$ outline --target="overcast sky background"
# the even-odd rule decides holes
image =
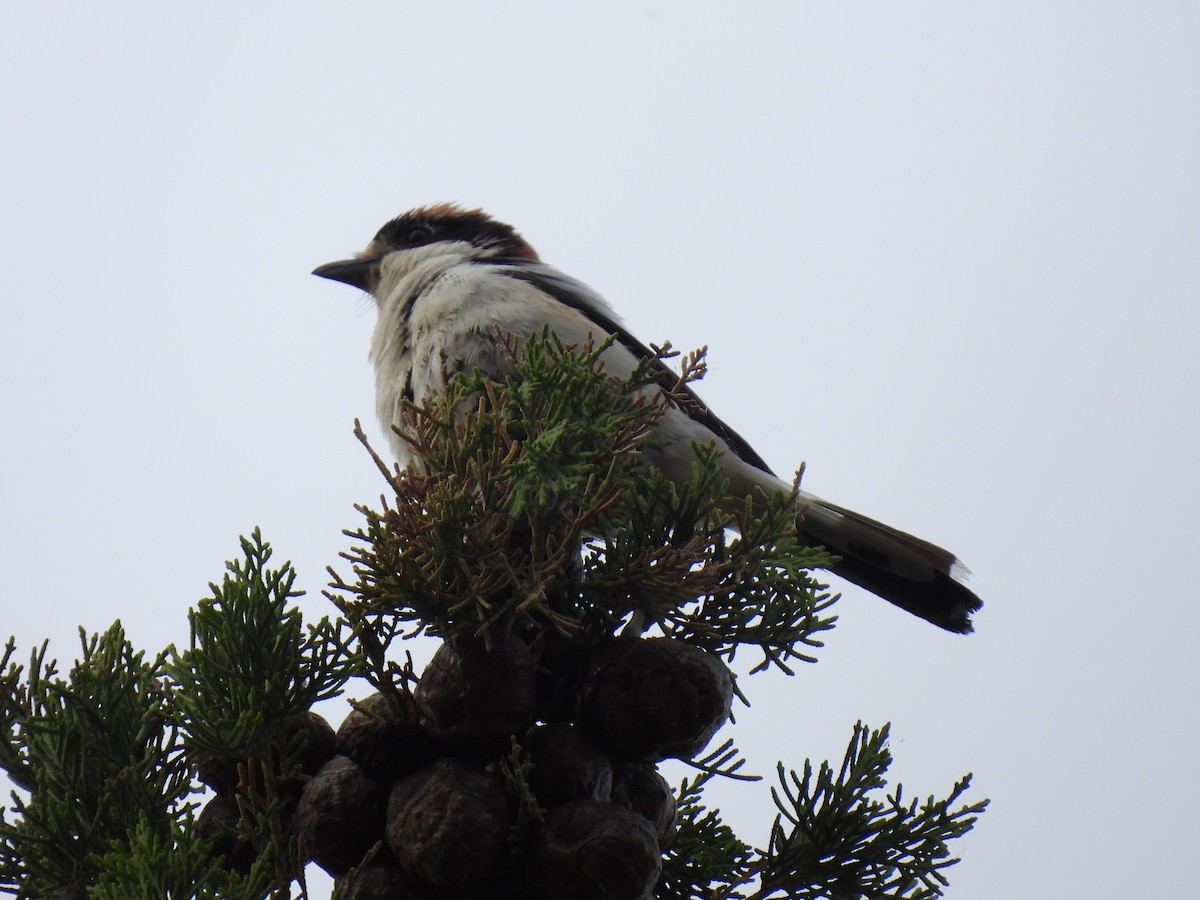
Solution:
[[[60,659],[74,659],[76,625],[103,631],[118,616],[142,648],[187,642],[186,614],[255,525],[299,571],[309,615],[332,612],[319,593],[357,518],[352,503],[376,500],[384,484],[350,432],[356,415],[378,435],[366,349],[375,314],[360,295],[308,272],[359,249],[385,220],[416,204],[453,199],[513,221],[545,258],[606,294],[643,340],[711,348],[703,396],[781,472],[808,461],[807,488],[954,549],[986,604],[971,638],[951,637],[852,588],[818,666],[741,682],[754,704],[728,731],[757,772],[841,754],[855,721],[893,722],[894,775],[911,795],[942,794],[968,769],[993,806],[957,851],[951,898],[1179,896],[1194,879],[1197,723],[1197,388],[1200,384],[1200,7],[1189,3],[603,3],[455,4],[5,4],[0,37],[1,421],[0,559],[5,627],[27,649],[47,636]],[[742,837],[763,844],[773,812],[765,784],[721,786],[718,803]]]

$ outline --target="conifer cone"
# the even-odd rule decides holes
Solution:
[[[445,900],[429,890],[415,883],[393,859],[377,859],[335,882],[341,893],[336,895],[342,900]]]
[[[295,727],[304,730],[306,743],[300,759],[301,769],[304,774],[311,775],[320,770],[336,754],[336,734],[329,722],[323,716],[311,711],[301,715]]]
[[[612,764],[591,739],[575,726],[568,723],[553,723],[534,726],[520,745],[533,761],[533,769],[529,776],[529,785],[540,806],[548,810],[574,799],[609,800],[613,778]]]
[[[388,695],[377,692],[357,702],[338,728],[336,738],[337,753],[348,757],[361,767],[367,777],[381,781],[390,781],[411,773],[431,760],[433,754],[429,738],[420,725],[420,714],[412,694],[402,691],[396,691]]]
[[[674,830],[677,812],[677,802],[669,784],[652,763],[633,763],[618,767],[614,773],[612,792],[613,802],[646,818],[656,833],[660,846],[665,846],[667,839]]]
[[[318,771],[336,753],[336,737],[332,726],[321,715],[307,710],[288,723],[286,730],[288,741],[299,731],[304,731],[305,745],[299,760],[302,773],[308,776]],[[245,757],[223,757],[201,752],[196,754],[197,777],[219,795],[229,798],[235,796],[240,778],[238,765],[245,765]],[[272,753],[272,765],[279,769],[282,749]],[[294,797],[299,795],[302,784],[296,781],[291,787]]]
[[[560,806],[549,813],[528,857],[528,875],[532,896],[538,900],[642,900],[649,897],[661,869],[661,856],[656,839],[646,819],[615,804],[579,799]]]
[[[472,764],[454,758],[443,758],[393,784],[388,807],[386,833],[388,846],[406,873],[425,885],[442,891],[459,893],[493,887],[500,883],[506,868],[511,821],[506,794],[497,780]]]
[[[438,649],[423,673],[414,692],[424,727],[431,737],[457,755],[479,760],[493,760],[509,750],[511,736],[523,734],[530,724],[535,695],[535,660],[527,644],[513,635],[497,635],[488,647],[481,638],[461,634],[448,637]]]
[[[360,864],[371,847],[383,839],[387,798],[387,792],[384,786],[366,777],[361,768],[346,756],[335,756],[305,785],[293,818],[293,830],[303,857],[316,863],[329,874],[335,876],[343,875],[352,867]]]
[[[659,760],[671,757],[689,760],[699,753],[729,717],[732,700],[732,677],[721,659],[696,647],[667,638],[618,640],[607,652],[601,654],[583,688],[580,710],[580,724],[606,750],[622,761]]]
[[[211,841],[214,855],[221,857],[224,870],[247,874],[258,856],[252,844],[239,839],[236,830],[240,815],[235,800],[218,794],[206,803],[196,820],[196,832],[199,837]]]

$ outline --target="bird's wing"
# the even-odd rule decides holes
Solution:
[[[589,287],[554,268],[544,264],[526,264],[496,266],[497,271],[511,278],[528,283],[570,308],[578,311],[599,329],[616,337],[617,341],[638,359],[654,359],[655,354],[632,334],[626,325],[606,301]],[[775,474],[749,443],[721,419],[715,415],[688,384],[681,388],[691,401],[683,409],[691,419],[718,438],[741,460],[769,475]],[[675,389],[679,377],[659,358],[653,363],[659,374],[658,383],[666,389]]]

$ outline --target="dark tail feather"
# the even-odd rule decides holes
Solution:
[[[804,510],[801,531],[812,544],[821,545],[842,559],[830,567],[832,571],[914,615],[952,632],[969,634],[973,629],[969,616],[982,607],[982,601],[955,577],[967,574],[953,554],[928,542],[851,511],[802,493],[801,500]]]

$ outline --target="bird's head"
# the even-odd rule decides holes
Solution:
[[[538,255],[513,227],[495,219],[479,209],[464,209],[450,202],[415,208],[386,223],[363,251],[352,258],[328,263],[313,270],[313,274],[354,286],[377,295],[381,282],[398,280],[424,261],[447,256],[456,257],[462,261],[538,261]]]

